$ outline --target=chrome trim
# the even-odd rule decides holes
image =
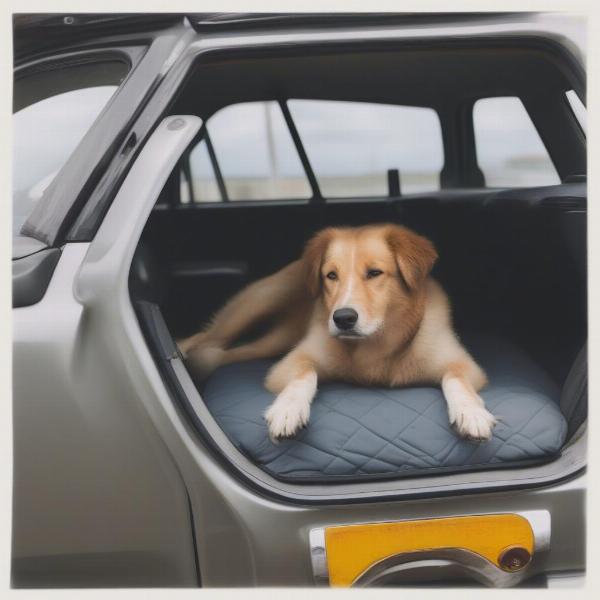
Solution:
[[[314,579],[318,585],[328,585],[329,581],[328,566],[327,562],[325,536],[325,528],[319,528],[311,529],[309,535],[311,560]]]
[[[522,511],[515,513],[527,519],[531,526],[534,536],[534,548],[533,559],[537,553],[549,550],[551,539],[551,516],[549,511],[545,510],[539,510],[535,511]]]
[[[469,550],[461,548],[443,548],[402,553],[388,557],[373,564],[353,582],[351,586],[381,585],[386,579],[402,573],[410,580],[437,580],[445,577],[468,576],[482,584],[491,587],[510,587],[537,572],[541,554],[550,549],[551,531],[551,516],[548,510],[534,510],[530,511],[496,512],[473,514],[453,515],[430,517],[434,519],[454,518],[464,516],[483,516],[503,514],[517,515],[525,518],[531,527],[534,539],[534,546],[531,562],[521,570],[514,572],[506,572],[485,558]],[[325,538],[325,526],[311,529],[309,535],[311,563],[315,582],[319,585],[329,585],[329,578]],[[336,524],[331,527],[384,523],[392,521]],[[429,519],[426,517],[422,519],[403,519],[392,522],[401,522]]]
[[[387,580],[401,574],[403,578],[411,581],[438,580],[447,577],[467,576],[486,586],[491,587],[503,588],[510,587],[522,580],[527,567],[518,572],[512,573],[506,572],[478,554],[462,548],[443,548],[434,550],[426,550],[395,555],[382,560],[373,565],[363,573],[352,583],[352,587],[362,587],[382,584]]]

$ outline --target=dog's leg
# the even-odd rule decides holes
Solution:
[[[188,364],[199,378],[204,379],[217,368],[226,364],[262,358],[271,358],[282,354],[288,351],[298,342],[302,335],[304,323],[300,322],[296,315],[292,315],[292,318],[286,319],[274,326],[271,330],[252,342],[228,349],[224,349],[215,345],[201,344],[193,348],[188,352],[187,359]]]
[[[485,385],[486,381],[485,375],[475,362],[467,355],[464,359],[449,363],[446,367],[441,381],[441,385],[447,404],[450,424],[454,426],[461,436],[474,441],[488,441],[491,437],[493,428],[496,423],[496,419],[485,407],[484,402],[477,392]]]
[[[297,298],[306,293],[302,273],[302,267],[300,261],[295,261],[276,273],[252,283],[230,299],[223,308],[218,311],[208,328],[188,338],[178,341],[179,350],[185,355],[192,349],[201,344],[213,347],[217,353],[224,349],[237,339],[241,334],[252,326],[287,307]]]
[[[269,406],[264,415],[267,423],[271,439],[275,440],[279,438],[291,437],[308,422],[310,413],[310,406],[317,390],[317,373],[314,362],[299,346],[274,366],[266,377],[265,386],[271,391],[278,394],[274,402]]]

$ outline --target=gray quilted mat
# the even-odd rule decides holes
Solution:
[[[205,403],[220,426],[238,449],[265,470],[277,477],[299,479],[386,477],[426,473],[428,469],[479,469],[505,466],[523,461],[549,459],[559,451],[565,439],[567,424],[558,407],[559,390],[549,377],[522,351],[505,341],[494,338],[477,336],[469,339],[466,345],[488,374],[490,382],[482,394],[488,408],[499,420],[491,441],[479,444],[461,440],[450,427],[441,390],[431,387],[421,387],[394,389],[358,387],[340,383],[322,383],[313,403],[309,425],[293,439],[271,442],[262,415],[274,397],[262,387],[265,374],[272,362],[264,360],[233,364],[220,368],[206,382],[202,394]]]

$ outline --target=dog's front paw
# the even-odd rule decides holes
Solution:
[[[460,436],[471,441],[477,441],[481,442],[488,441],[492,436],[492,430],[496,423],[496,419],[485,407],[482,400],[480,404],[469,399],[462,402],[449,405],[449,416],[450,424],[453,425]]]
[[[292,384],[286,387],[269,407],[264,414],[265,419],[268,425],[269,433],[271,439],[276,440],[282,438],[294,436],[302,427],[306,425],[309,419],[311,398],[308,398],[303,388]]]

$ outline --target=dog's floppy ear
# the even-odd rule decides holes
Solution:
[[[398,269],[407,286],[411,290],[415,289],[429,274],[438,256],[436,249],[431,241],[402,226],[390,226],[386,235],[386,239],[395,256]]]
[[[320,293],[321,285],[321,270],[327,249],[334,233],[334,228],[327,228],[314,235],[306,244],[302,257],[302,261],[304,265],[305,276],[308,289],[311,295],[315,298]]]

